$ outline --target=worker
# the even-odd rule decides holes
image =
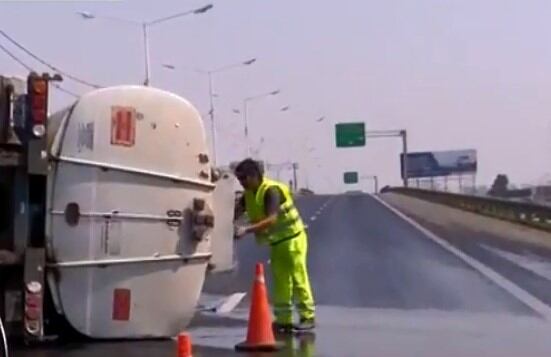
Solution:
[[[236,238],[240,238],[249,233],[254,233],[256,240],[259,244],[270,246],[270,258],[272,274],[274,285],[272,301],[273,301],[275,319],[273,328],[277,332],[289,332],[293,330],[312,330],[315,326],[315,314],[314,301],[307,270],[307,236],[303,222],[293,200],[290,189],[286,184],[264,177],[261,166],[255,161],[251,159],[245,159],[236,166],[235,175],[245,190],[240,204],[246,212],[249,219],[249,225],[237,225],[235,231]],[[300,316],[299,324],[293,324],[293,300]]]

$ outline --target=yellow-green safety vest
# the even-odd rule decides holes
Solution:
[[[274,245],[287,240],[297,237],[305,228],[299,213],[294,203],[289,187],[282,183],[264,177],[263,180],[256,193],[249,190],[244,191],[246,213],[252,224],[266,218],[264,199],[265,194],[268,189],[272,187],[277,187],[285,200],[280,206],[276,222],[273,225],[262,232],[256,233],[256,239],[258,243]]]

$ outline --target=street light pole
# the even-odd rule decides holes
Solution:
[[[254,145],[250,145],[250,150],[249,157],[251,157],[254,159],[259,159],[262,151],[262,147],[265,143],[266,141],[264,137],[262,137],[264,136],[260,137],[260,141],[258,147],[255,148]],[[278,111],[281,112],[285,112],[289,111],[290,107],[289,105],[283,107]]]
[[[101,19],[132,24],[133,26],[139,25],[142,29],[144,45],[144,60],[145,74],[144,85],[147,86],[150,84],[150,64],[149,41],[149,32],[148,34],[149,27],[188,15],[198,15],[206,12],[213,8],[212,3],[196,9],[178,13],[172,15],[159,18],[149,21],[138,21],[108,16],[98,16],[86,11],[81,11],[77,12],[84,20]]]
[[[212,73],[214,73],[210,71],[208,72],[207,72],[209,84],[209,97],[210,107],[209,111],[211,128],[211,135],[213,155],[213,165],[216,165],[217,158],[216,139],[216,129],[214,115],[213,94],[213,90]]]
[[[248,116],[248,103],[252,101],[279,94],[281,90],[275,90],[270,92],[245,98],[243,101],[243,115],[244,131],[246,146],[246,157],[250,157],[251,150],[250,145],[249,135]],[[285,109],[286,110],[289,108]]]
[[[409,182],[408,163],[408,156],[407,135],[407,131],[405,130],[401,130],[400,133],[402,137],[403,145],[403,158],[404,176],[403,181],[404,179],[404,187],[408,187]]]
[[[292,186],[293,192],[297,192],[298,187],[297,182],[297,174],[298,164],[297,162],[293,162],[292,164],[293,176],[293,188]]]
[[[365,180],[365,179],[369,179],[373,180],[374,184],[374,192],[377,193],[378,193],[379,190],[378,177],[377,175],[362,175],[360,178],[360,179]]]
[[[143,44],[144,49],[145,71],[145,77],[144,84],[145,86],[149,86],[150,78],[150,58],[149,47],[148,32],[148,28],[147,23],[143,22],[142,25],[143,34],[144,46]]]
[[[248,100],[244,100],[243,105],[243,114],[244,130],[246,149],[246,157],[250,157],[250,144],[249,137],[248,132],[249,134],[248,125],[248,114],[247,116],[248,108]]]
[[[307,159],[309,155],[310,154],[316,150],[316,148],[312,146],[308,148],[308,140],[304,140],[303,142],[304,146],[304,152],[305,156],[303,158],[302,170],[303,170],[305,178],[305,185],[308,190],[309,188],[308,169],[309,165],[306,164],[307,161],[311,161]],[[324,122],[324,121],[326,117],[324,116],[320,116],[311,124],[318,124]]]
[[[217,159],[217,151],[216,144],[217,138],[215,118],[214,99],[214,95],[213,74],[223,72],[228,70],[251,65],[257,61],[256,57],[247,60],[232,64],[223,66],[213,69],[209,70],[199,69],[193,69],[187,68],[187,70],[201,74],[207,75],[208,79],[209,103],[209,114],[211,130],[212,145],[213,165],[216,165]],[[163,64],[164,68],[172,70],[177,70],[176,66],[172,64]]]

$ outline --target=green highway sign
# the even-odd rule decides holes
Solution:
[[[344,172],[343,177],[344,183],[347,184],[353,184],[358,183],[358,172]]]
[[[365,124],[362,122],[354,122],[350,123],[337,123],[335,127],[336,141],[336,147],[354,147],[365,146]]]

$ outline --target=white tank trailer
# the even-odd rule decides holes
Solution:
[[[92,338],[153,338],[174,336],[188,325],[195,312],[206,274],[230,270],[233,266],[234,177],[230,172],[213,169],[202,119],[195,107],[186,100],[172,93],[145,86],[116,86],[92,91],[78,99],[73,105],[49,116],[45,134],[47,151],[41,153],[48,162],[46,197],[45,238],[46,263],[44,284],[49,290],[55,309],[77,331]],[[14,255],[25,255],[26,243],[14,241]]]

